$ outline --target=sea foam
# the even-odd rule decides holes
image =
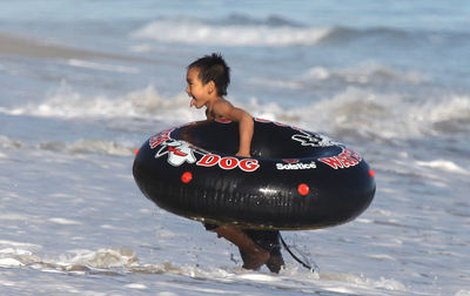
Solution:
[[[239,24],[223,25],[217,25],[209,24],[199,20],[158,20],[147,24],[133,33],[131,37],[142,40],[151,40],[170,43],[197,44],[207,44],[229,46],[278,46],[309,45],[316,44],[330,33],[330,28],[324,28],[283,26],[271,26],[263,24],[255,25],[243,25]]]

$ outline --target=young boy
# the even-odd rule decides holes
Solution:
[[[239,132],[240,142],[238,151],[236,155],[242,157],[250,157],[251,143],[253,135],[254,124],[252,116],[242,109],[235,107],[228,101],[223,96],[227,95],[227,88],[230,82],[230,70],[221,55],[217,54],[213,54],[202,57],[190,64],[187,68],[187,85],[186,92],[191,98],[190,107],[195,107],[199,109],[206,106],[206,114],[207,120],[226,119],[239,123]],[[243,268],[256,270],[265,264],[273,272],[277,273],[284,264],[282,256],[280,252],[279,235],[279,231],[245,230],[226,225],[213,225],[205,224],[206,229],[217,233],[219,237],[223,237],[238,246],[243,262]]]

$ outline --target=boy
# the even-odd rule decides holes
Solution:
[[[199,109],[206,106],[206,114],[207,120],[226,119],[239,123],[239,132],[240,142],[238,151],[236,155],[240,157],[250,157],[251,143],[253,135],[254,124],[253,119],[247,112],[239,108],[235,107],[222,96],[227,95],[227,88],[230,82],[230,77],[229,68],[220,54],[207,55],[191,63],[187,68],[187,74],[186,78],[187,82],[186,92],[191,98],[190,107],[195,107]],[[226,225],[213,225],[205,224],[206,229],[217,233],[219,237],[223,237],[238,246],[243,262],[243,268],[255,270],[259,269],[262,265],[266,264],[271,271],[278,273],[281,267],[284,263],[280,250],[279,237],[279,231],[245,230]]]

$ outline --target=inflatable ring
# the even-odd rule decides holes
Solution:
[[[133,174],[138,186],[145,196],[162,208],[181,216],[213,224],[234,224],[244,228],[289,230],[294,229],[317,229],[345,223],[360,215],[370,204],[375,193],[375,184],[373,172],[361,156],[349,148],[322,135],[274,122],[255,119],[251,158],[235,157],[239,144],[239,123],[210,121],[197,122],[164,131],[150,138],[138,151],[133,166]]]

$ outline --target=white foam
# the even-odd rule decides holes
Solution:
[[[55,151],[59,151],[68,153],[73,154],[85,154],[94,153],[107,155],[122,156],[127,156],[133,154],[133,147],[127,146],[118,142],[98,139],[78,139],[78,140],[68,143],[54,141],[48,142],[42,142],[38,145],[40,149]]]
[[[1,286],[10,287],[16,286],[17,283],[11,281],[1,280],[0,279],[0,284]]]
[[[396,260],[393,257],[387,254],[372,254],[368,256],[368,257],[380,260]]]
[[[335,79],[343,81],[346,83],[366,84],[374,82],[384,82],[389,83],[394,81],[403,82],[407,82],[413,84],[418,84],[429,80],[428,78],[420,73],[413,71],[408,72],[395,69],[381,64],[373,63],[366,63],[346,68],[336,68],[329,69],[324,67],[318,66],[313,67],[305,72],[301,77],[301,81],[306,82],[313,80],[325,81],[326,80]]]
[[[351,86],[332,97],[328,97],[310,104],[287,108],[275,102],[263,103],[254,98],[247,103],[236,102],[236,98],[228,98],[237,105],[250,111],[254,116],[285,122],[305,128],[314,127],[318,131],[338,133],[344,132],[348,134],[352,132],[361,136],[382,139],[404,139],[424,137],[444,132],[447,125],[465,128],[466,122],[470,121],[470,97],[451,95],[442,97],[430,98],[423,102],[410,100],[405,94],[380,94],[370,90]],[[204,114],[188,107],[189,101],[188,95],[182,92],[173,96],[162,96],[153,85],[115,97],[99,95],[95,96],[86,96],[76,90],[64,80],[60,86],[38,105],[32,103],[8,109],[0,108],[0,112],[15,115],[27,115],[49,117],[113,119],[136,118],[153,121],[161,120],[173,125],[201,119]],[[66,146],[72,153],[91,150],[120,155],[129,155],[129,147],[110,142],[91,141],[77,142]],[[15,147],[22,144],[3,137],[0,141],[0,146]],[[440,123],[446,123],[440,128]]]
[[[214,25],[208,24],[195,20],[160,20],[149,23],[132,34],[132,37],[139,39],[148,39],[162,42],[175,43],[234,46],[276,46],[309,45],[316,44],[330,33],[332,29],[326,28],[298,27],[288,26],[248,25]]]
[[[99,63],[83,60],[75,59],[72,59],[68,60],[67,64],[74,67],[91,69],[95,70],[111,72],[123,73],[136,74],[140,72],[138,68],[126,66],[109,64]]]
[[[96,251],[84,250],[77,250],[71,251],[57,262],[57,264],[68,270],[84,267],[89,267],[101,269],[106,269],[119,267],[123,268],[131,266],[138,261],[138,260],[135,254],[132,250],[124,249],[100,249]]]
[[[13,247],[22,248],[40,248],[40,246],[36,244],[21,242],[12,241],[6,240],[0,240],[0,245],[13,246]]]
[[[417,136],[421,134],[419,129],[408,126],[407,122],[398,122],[400,119],[393,113],[398,111],[393,105],[402,99],[396,95],[378,95],[368,91],[353,87],[349,87],[343,92],[339,93],[333,97],[324,99],[313,103],[308,106],[303,106],[286,110],[281,109],[281,114],[276,114],[276,118],[285,118],[291,122],[298,123],[302,127],[314,126],[317,130],[329,132],[333,131],[346,129],[366,136],[373,135],[383,138],[399,138]]]
[[[379,94],[371,91],[349,86],[345,91],[334,96],[296,109],[285,110],[280,114],[290,119],[297,119],[304,126],[314,126],[319,130],[330,132],[332,130],[336,132],[344,130],[348,133],[352,131],[363,136],[385,139],[404,139],[425,137],[447,132],[438,128],[439,123],[448,123],[456,128],[465,128],[465,122],[470,122],[470,98],[451,95],[442,97],[430,98],[425,101],[410,101],[405,94]]]
[[[172,292],[166,291],[162,291],[164,292],[159,292],[158,291],[157,296],[178,296],[178,294]]]
[[[0,147],[5,148],[18,148],[23,146],[23,144],[19,141],[15,140],[3,135],[0,135]]]
[[[345,294],[350,295],[354,295],[355,293],[354,291],[345,287],[325,287],[327,288],[323,288],[327,291],[332,291],[330,292]]]
[[[6,248],[0,249],[0,267],[7,268],[14,268],[26,266],[41,261],[38,257],[33,254],[34,250],[40,248],[36,245],[30,244],[5,241],[1,241],[0,245],[8,246]]]
[[[11,255],[21,255],[32,255],[32,252],[28,250],[19,249],[15,248],[7,248],[3,249],[0,249],[0,254],[6,255],[4,254]]]
[[[48,221],[49,221],[56,224],[65,225],[79,225],[83,224],[81,222],[69,219],[57,217],[58,218],[49,218]]]
[[[261,284],[274,289],[302,291],[334,291],[343,293],[372,295],[371,293],[379,293],[374,295],[386,295],[379,291],[398,291],[403,292],[407,290],[405,286],[396,280],[383,278],[377,280],[352,274],[346,274],[330,273],[319,276],[298,268],[288,266],[276,275],[262,271],[256,272],[243,270],[239,268],[232,270],[225,268],[213,268],[205,269],[194,265],[179,266],[169,262],[150,264],[140,264],[133,250],[121,249],[99,249],[97,250],[72,250],[63,255],[58,259],[50,259],[46,260],[35,256],[31,253],[20,254],[14,250],[5,250],[4,254],[0,256],[0,267],[13,268],[28,267],[48,273],[63,273],[83,275],[90,271],[97,273],[102,272],[106,274],[112,273],[165,274],[181,275],[192,278],[203,279],[208,279],[212,282],[229,283],[240,283],[244,285]],[[212,287],[198,287],[197,291],[206,294],[238,294],[238,292],[222,290]],[[125,283],[124,288],[136,290],[145,290],[149,288],[146,284],[137,282]],[[160,284],[169,289],[173,287],[171,283],[161,282]],[[309,290],[314,286],[314,290]]]
[[[24,266],[25,264],[21,262],[16,259],[12,258],[0,258],[0,267],[6,268],[9,267],[17,267]]]
[[[470,173],[469,171],[461,167],[455,163],[451,161],[440,159],[436,160],[430,161],[417,161],[416,164],[420,166],[434,169],[438,170],[452,173],[456,173],[465,175],[469,175]]]
[[[418,115],[420,120],[427,120],[433,123],[436,123],[449,120],[454,120],[461,119],[470,120],[470,96],[455,95],[451,95],[437,102],[432,100],[428,103],[422,108],[422,112]]]
[[[402,284],[402,283],[396,280],[391,279],[381,278],[380,280],[372,282],[372,285],[377,288],[382,288],[387,290],[398,291],[407,291],[407,290],[406,286]]]
[[[405,285],[398,281],[393,279],[379,278],[381,279],[377,280],[351,274],[327,274],[321,276],[321,279],[332,281],[345,282],[353,284],[367,288],[373,287],[374,288],[379,288],[387,290],[398,291],[408,291]]]
[[[279,281],[279,279],[270,275],[263,274],[257,273],[246,273],[248,274],[243,274],[237,277],[241,278],[239,279],[244,279],[252,281],[270,282],[274,282]]]
[[[148,287],[146,285],[137,283],[133,283],[125,285],[126,288],[141,290],[147,289]]]
[[[23,106],[19,106],[9,109],[1,108],[0,111],[12,115],[28,115],[44,117],[79,118],[135,118],[162,119],[173,120],[177,119],[185,121],[192,121],[197,119],[197,114],[189,108],[189,97],[184,93],[180,93],[173,97],[162,97],[152,84],[143,89],[134,91],[117,98],[100,95],[94,96],[86,96],[77,91],[70,85],[66,81],[62,81],[60,85],[56,90],[49,94],[45,100],[38,104],[29,103]]]

